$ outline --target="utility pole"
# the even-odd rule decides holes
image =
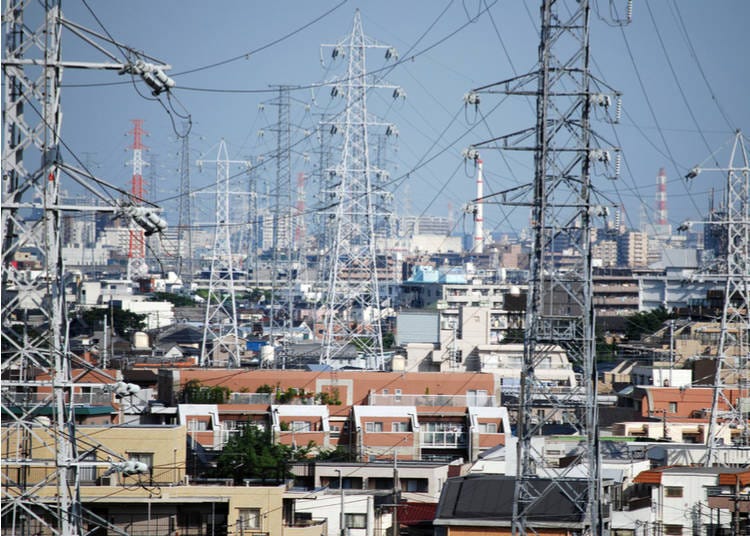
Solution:
[[[330,130],[343,136],[342,150],[339,162],[335,167],[327,170],[324,197],[326,202],[322,211],[330,228],[326,234],[328,241],[325,255],[329,257],[324,275],[327,285],[324,302],[324,331],[320,362],[328,365],[352,345],[366,358],[368,367],[380,369],[383,365],[383,351],[378,272],[376,256],[375,223],[386,215],[378,212],[378,190],[375,177],[377,171],[372,164],[369,149],[369,129],[380,126],[387,130],[388,124],[374,122],[367,113],[367,97],[369,90],[377,88],[392,89],[394,99],[405,97],[403,89],[369,80],[366,67],[366,54],[368,49],[385,49],[386,59],[397,58],[396,50],[386,45],[379,44],[364,35],[359,10],[356,10],[351,33],[337,44],[322,46],[331,50],[332,59],[345,58],[347,62],[347,73],[340,82],[331,85],[331,97],[345,99],[345,107],[340,116],[340,121],[331,121]]]
[[[393,528],[392,536],[399,536],[400,532],[399,521],[400,495],[400,484],[397,461],[398,456],[396,451],[394,451],[393,483],[393,520],[392,524]]]
[[[524,347],[518,415],[518,460],[513,507],[512,532],[514,536],[534,534],[533,508],[544,498],[558,493],[567,497],[584,524],[583,535],[606,535],[601,516],[601,486],[592,277],[591,233],[594,217],[606,215],[606,207],[597,206],[592,176],[599,174],[613,178],[617,177],[617,159],[610,157],[615,148],[597,145],[599,139],[593,135],[590,122],[594,105],[607,117],[614,98],[619,103],[619,94],[589,73],[589,30],[590,8],[588,1],[542,0],[538,67],[536,71],[472,90],[464,96],[467,106],[479,107],[481,94],[536,95],[536,122],[534,126],[476,144],[465,151],[466,158],[478,160],[478,148],[524,151],[533,156],[534,179],[531,184],[496,194],[505,205],[530,207],[533,237],[528,295],[524,328]],[[544,478],[543,455],[533,439],[540,434],[544,425],[561,419],[574,425],[580,438],[575,461],[551,478]],[[540,380],[535,371],[558,346],[565,351],[569,360],[583,369],[581,382],[562,391]],[[574,260],[569,266],[559,266],[555,260],[560,243],[574,251]],[[581,468],[586,476],[576,477],[571,473]]]
[[[225,142],[221,139],[216,160],[210,161],[200,160],[197,165],[201,166],[205,162],[212,162],[216,164],[216,214],[214,238],[211,257],[210,275],[200,359],[201,366],[214,366],[217,354],[223,353],[227,354],[227,367],[240,367],[240,354],[235,287],[234,282],[235,275],[230,236],[231,222],[230,206],[229,169],[231,163],[239,163],[250,169],[250,162],[242,160],[229,160]]]

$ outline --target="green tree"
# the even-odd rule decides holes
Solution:
[[[651,311],[643,311],[635,313],[627,318],[627,321],[625,333],[628,340],[639,340],[643,334],[651,334],[660,329],[665,320],[673,317],[665,308],[661,307]]]
[[[103,320],[105,315],[109,317],[109,322],[117,334],[123,336],[135,331],[140,331],[146,329],[146,315],[134,313],[120,308],[113,308],[111,309],[86,309],[81,312],[81,316],[85,322],[100,329],[103,327]]]
[[[278,482],[292,476],[289,469],[289,464],[295,459],[306,458],[313,447],[312,443],[306,447],[296,448],[274,442],[271,432],[251,425],[244,428],[242,432],[230,438],[218,458],[213,476],[221,478],[233,478],[236,484],[241,484],[244,479],[254,479],[263,484]]]
[[[182,397],[185,403],[202,404],[219,404],[226,403],[231,393],[230,389],[224,386],[203,386],[199,380],[190,380],[185,385],[182,392]]]
[[[149,299],[149,301],[166,301],[171,303],[177,307],[186,306],[190,306],[195,305],[194,300],[190,297],[178,294],[171,293],[165,292],[154,292]]]

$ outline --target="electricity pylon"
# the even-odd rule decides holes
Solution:
[[[589,71],[589,5],[587,1],[542,0],[538,67],[536,71],[476,89],[465,95],[466,104],[479,105],[479,93],[495,93],[536,97],[536,125],[475,145],[464,153],[470,158],[478,159],[477,147],[533,152],[534,183],[501,193],[503,202],[510,205],[530,206],[532,213],[533,247],[530,262],[530,277],[524,331],[524,347],[518,415],[518,462],[512,523],[514,535],[536,534],[532,511],[547,496],[564,494],[584,522],[584,534],[608,534],[600,516],[601,488],[597,416],[597,379],[592,298],[591,230],[593,218],[607,211],[595,205],[592,175],[602,172],[609,173],[611,150],[599,147],[599,139],[589,126],[594,105],[606,111],[618,94],[609,88],[602,92],[603,83],[595,79]],[[548,422],[571,422],[581,438],[574,463],[553,473],[544,470],[542,449],[533,440]],[[545,383],[535,373],[556,347],[562,347],[571,362],[583,369],[581,383],[563,388]],[[556,263],[555,253],[561,243],[572,250],[571,263],[561,266]],[[585,471],[583,478],[573,476],[574,466]],[[549,513],[549,521],[554,521],[554,513]]]
[[[2,179],[2,339],[3,491],[2,524],[15,534],[28,534],[31,530],[68,536],[80,534],[84,521],[94,520],[104,527],[108,524],[83,508],[78,494],[80,457],[77,450],[72,371],[76,359],[69,351],[65,294],[65,270],[61,259],[63,212],[101,212],[124,213],[122,206],[69,206],[59,203],[63,173],[101,197],[90,173],[63,161],[60,134],[62,113],[60,88],[63,69],[105,69],[140,75],[158,94],[174,84],[164,73],[170,66],[145,63],[140,53],[118,43],[113,43],[130,54],[123,64],[92,39],[98,35],[64,18],[59,1],[50,0],[42,4],[10,0],[3,11],[4,50],[2,66],[4,77]],[[105,63],[63,61],[60,41],[64,27],[113,60]],[[36,246],[43,256],[34,270],[24,269],[20,252],[26,246]],[[127,213],[147,226],[153,214],[140,207]],[[49,423],[37,417],[40,410],[47,407],[54,409]],[[33,326],[29,320],[29,311],[40,311],[43,321]],[[147,233],[163,229],[155,216]],[[54,501],[45,499],[44,488],[54,488]],[[38,477],[40,467],[45,476]]]
[[[381,313],[376,256],[376,222],[386,216],[378,212],[380,188],[375,175],[380,171],[372,165],[369,143],[369,130],[378,126],[386,128],[390,125],[374,121],[367,113],[367,95],[369,90],[377,88],[393,89],[394,99],[405,96],[400,88],[369,80],[366,68],[366,54],[368,49],[386,49],[386,59],[396,58],[395,48],[379,44],[364,35],[359,9],[355,13],[352,32],[337,44],[322,46],[331,49],[333,58],[346,57],[348,66],[346,75],[339,81],[331,84],[331,96],[345,98],[345,107],[338,120],[330,123],[331,132],[341,132],[343,139],[342,151],[338,164],[327,171],[322,212],[331,231],[327,232],[325,279],[327,286],[324,302],[324,335],[320,359],[321,363],[329,363],[350,345],[354,345],[368,361],[368,367],[381,368],[383,350],[381,324]]]
[[[724,296],[717,351],[712,403],[707,439],[707,452],[705,463],[709,467],[716,463],[717,452],[721,445],[721,432],[726,426],[738,430],[738,438],[734,441],[735,445],[750,446],[750,424],[747,405],[750,399],[748,382],[750,361],[750,162],[745,138],[738,130],[734,138],[727,168],[706,168],[698,165],[688,173],[687,178],[694,178],[698,173],[714,171],[726,174],[724,207],[710,223],[723,235],[722,245],[724,249],[705,272],[706,278],[710,278],[723,286]],[[720,403],[725,409],[720,411]]]
[[[250,168],[250,162],[242,160],[229,160],[225,143],[223,138],[219,145],[216,161],[201,160],[197,163],[202,166],[206,162],[216,163],[216,215],[213,245],[211,252],[211,260],[209,284],[204,321],[204,328],[200,359],[201,366],[213,366],[219,363],[218,357],[226,357],[228,367],[240,367],[240,352],[235,289],[234,281],[235,275],[230,236],[232,224],[229,207],[230,191],[229,185],[230,181],[229,166],[233,163],[238,163]]]

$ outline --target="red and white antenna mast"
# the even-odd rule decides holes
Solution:
[[[143,119],[132,119],[133,128],[129,133],[133,135],[133,144],[129,147],[133,150],[132,166],[133,172],[131,182],[132,203],[139,206],[145,198],[144,182],[142,173],[144,164],[143,152],[146,148],[142,142],[142,136],[147,133],[142,129]],[[144,231],[140,227],[131,225],[129,233],[128,265],[127,272],[127,279],[137,278],[147,274],[148,269],[145,260],[145,238]]]

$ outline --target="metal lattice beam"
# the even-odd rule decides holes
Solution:
[[[589,6],[587,1],[543,0],[541,4],[541,25],[538,67],[536,71],[473,90],[465,98],[467,104],[479,105],[479,93],[495,93],[536,97],[536,126],[476,144],[464,154],[478,159],[477,148],[527,151],[534,154],[534,179],[532,184],[501,193],[503,202],[509,205],[530,206],[532,213],[533,249],[530,260],[530,280],[524,330],[524,347],[518,415],[518,462],[512,524],[514,535],[537,534],[539,529],[530,513],[544,498],[554,494],[563,494],[578,512],[584,534],[607,534],[600,515],[601,487],[599,457],[594,318],[592,299],[591,231],[594,217],[603,213],[596,203],[592,175],[610,174],[610,148],[599,148],[600,140],[590,127],[591,107],[597,105],[606,110],[618,93],[592,77],[589,71]],[[541,435],[543,425],[564,421],[576,427],[579,438],[572,463],[566,467],[553,470],[544,466],[543,449],[534,439]],[[551,353],[561,349],[565,352],[570,362],[582,367],[581,381],[571,386],[552,386],[535,375]],[[557,261],[563,249],[570,253],[564,266]]]
[[[226,355],[227,367],[240,367],[240,351],[235,288],[234,282],[235,274],[230,235],[231,224],[230,207],[230,176],[229,172],[230,164],[237,163],[250,167],[250,161],[229,161],[225,142],[222,138],[219,146],[216,160],[210,161],[202,160],[197,163],[213,162],[216,166],[216,213],[215,228],[211,259],[210,275],[200,360],[202,366],[215,366]]]
[[[381,325],[381,313],[376,256],[376,225],[386,217],[380,202],[380,170],[372,163],[369,143],[370,129],[384,125],[370,118],[367,109],[367,94],[371,89],[382,88],[395,89],[394,97],[400,96],[398,88],[370,81],[367,75],[366,62],[367,50],[374,48],[392,50],[392,48],[375,42],[364,35],[360,14],[356,11],[351,34],[335,45],[323,45],[331,48],[333,57],[344,56],[347,62],[347,72],[340,82],[332,85],[331,96],[344,96],[345,108],[338,120],[331,123],[331,130],[342,134],[343,140],[341,155],[337,165],[327,170],[322,198],[324,205],[322,212],[326,216],[328,254],[324,276],[328,282],[324,303],[324,336],[320,361],[327,364],[351,345],[367,358],[370,366],[377,368],[382,367],[383,347]]]

